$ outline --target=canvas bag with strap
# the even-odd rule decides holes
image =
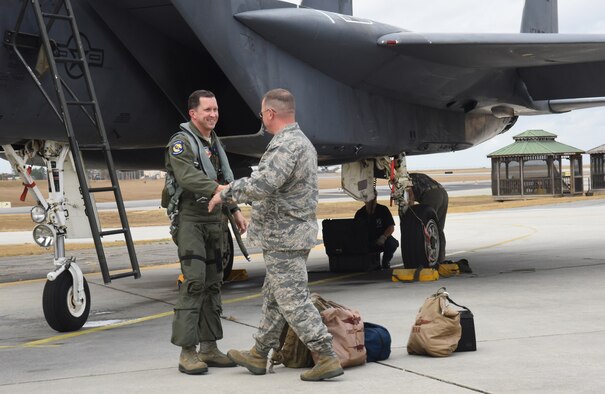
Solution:
[[[318,310],[329,331],[333,336],[333,346],[343,368],[349,366],[365,364],[366,360],[366,353],[364,342],[363,322],[359,313],[332,301],[326,300],[317,293],[312,293],[310,297],[314,305]],[[280,339],[280,348],[273,351],[271,358],[270,373],[275,365],[281,364],[290,368],[300,368],[311,367],[318,358],[317,354],[311,352],[287,324]]]
[[[274,365],[282,364],[286,367],[291,368],[305,368],[313,366],[313,361],[310,350],[306,346],[299,338],[292,328],[286,324],[280,338],[280,348],[273,351],[271,356],[269,372],[272,373]]]
[[[411,330],[407,346],[408,354],[427,355],[438,357],[448,356],[455,351],[461,336],[460,314],[458,310],[449,306],[448,297],[445,287],[442,287],[434,294],[426,299],[419,311]]]
[[[331,301],[327,301],[317,294],[311,295],[314,304],[320,312],[323,321],[327,328],[329,333],[333,336],[333,348],[338,357],[343,368],[365,364],[367,354],[365,346],[364,329],[364,323],[358,311],[352,310],[344,306]],[[315,363],[319,358],[319,354],[312,352],[312,356]]]
[[[281,364],[290,368],[299,368],[312,367],[314,363],[311,352],[299,338],[292,328],[286,324],[282,332],[280,339],[280,348],[273,351],[270,362],[270,372],[274,371],[272,366]],[[314,305],[320,312],[330,307],[338,304],[326,300],[314,292],[310,297]]]

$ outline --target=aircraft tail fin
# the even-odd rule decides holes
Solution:
[[[331,12],[347,15],[352,15],[352,0],[303,0],[301,4],[302,7],[311,8]]]
[[[526,0],[523,11],[521,26],[521,33],[558,33],[558,11],[557,0]]]

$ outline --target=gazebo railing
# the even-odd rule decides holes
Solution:
[[[521,193],[521,180],[519,179],[503,179],[505,180],[500,180],[500,195],[520,195]]]
[[[605,174],[595,174],[591,176],[591,187],[594,189],[605,189]]]
[[[551,178],[534,178],[530,179],[525,179],[523,183],[524,191],[524,195],[536,195],[553,194]]]

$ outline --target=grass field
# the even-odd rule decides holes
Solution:
[[[548,197],[530,200],[509,201],[499,202],[493,200],[491,196],[470,196],[450,197],[448,213],[460,213],[529,206],[563,203],[574,201],[605,198],[605,194],[589,197],[585,196],[552,198]],[[164,180],[133,180],[120,182],[123,195],[125,200],[136,200],[159,199]],[[138,211],[128,211],[128,218],[131,227],[170,225],[164,209],[150,209]],[[317,213],[318,219],[353,217],[355,211],[361,207],[361,203],[354,201],[348,202],[332,202],[319,204]],[[489,171],[485,169],[477,170],[457,170],[452,174],[446,174],[442,171],[436,171],[430,175],[441,182],[473,181],[489,179]],[[18,200],[23,187],[19,181],[0,181],[0,201],[10,201],[13,206],[30,206],[34,204],[32,197],[28,195],[28,199],[24,203]],[[34,226],[28,214],[2,214],[0,218],[0,232],[32,230]],[[5,245],[0,252],[0,257],[5,256],[28,255],[48,253],[45,249],[27,245]],[[103,229],[119,227],[119,218],[117,212],[111,211],[103,211],[99,213]],[[340,188],[340,180],[338,176],[326,178],[320,178],[320,189]],[[91,248],[92,244],[67,244],[67,250],[71,250]],[[97,202],[113,201],[112,196],[107,193],[97,193]],[[250,208],[244,205],[242,211],[245,217],[250,218]],[[108,185],[108,182],[93,182],[94,186]],[[393,205],[391,212],[397,216],[397,208]],[[378,202],[388,206],[390,201],[386,200]],[[124,243],[116,242],[105,246],[120,245]],[[386,184],[386,180],[380,180],[378,184]]]
[[[164,184],[164,180],[128,180],[120,181],[120,186],[124,200],[148,200],[159,199]],[[473,169],[451,170],[451,174],[444,170],[439,170],[423,171],[428,175],[440,182],[453,182],[466,181],[489,180],[490,176],[489,169],[482,168],[480,169]],[[23,203],[19,198],[24,188],[21,181],[17,180],[3,181],[0,181],[0,202],[10,202],[13,207],[30,206],[35,205],[35,200],[29,192],[26,199]],[[340,187],[340,176],[332,173],[330,177],[319,177],[319,187],[322,189],[331,189]],[[95,193],[96,202],[105,202],[114,201],[112,192]],[[47,181],[37,181],[38,186],[44,195],[47,195]],[[90,187],[110,186],[109,181],[92,181]],[[379,180],[378,185],[387,185],[387,180]]]

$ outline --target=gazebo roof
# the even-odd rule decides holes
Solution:
[[[528,130],[517,135],[512,138],[516,141],[519,140],[554,140],[558,135],[539,129],[534,130]]]
[[[586,153],[591,154],[598,154],[605,153],[605,144],[602,145],[597,147],[596,147],[587,151]]]
[[[513,137],[514,143],[504,147],[487,155],[489,157],[521,156],[540,155],[567,155],[584,153],[584,151],[574,147],[555,141],[556,135],[543,130],[528,130]]]

